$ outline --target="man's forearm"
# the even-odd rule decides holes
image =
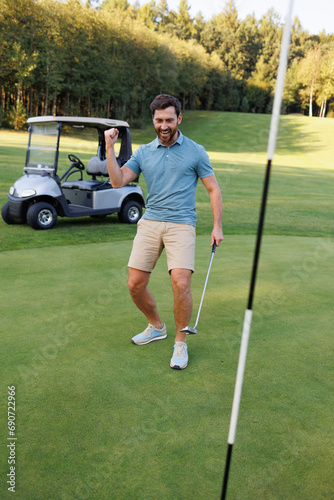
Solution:
[[[211,234],[211,244],[213,245],[215,241],[218,247],[223,238],[224,238],[222,226],[222,215],[223,207],[221,193],[218,185],[216,190],[215,188],[210,194],[210,199],[214,222],[213,227]]]
[[[222,216],[223,206],[221,193],[220,188],[214,175],[201,179],[207,190],[209,194],[211,207],[213,215],[214,222],[213,229],[211,233],[211,246],[215,241],[218,247],[224,237],[222,227]]]
[[[118,188],[123,186],[123,174],[117,162],[114,147],[119,135],[119,131],[115,128],[112,128],[104,132],[106,149],[107,162],[107,166],[110,179],[111,183],[114,188]]]
[[[211,193],[210,194],[210,202],[213,215],[214,223],[214,227],[218,229],[222,229],[222,215],[223,209],[222,198],[221,193],[219,187],[216,189]]]
[[[108,171],[111,183],[114,188],[122,187],[123,183],[123,178],[121,170],[116,159],[115,153],[114,151],[114,147],[113,145],[111,146],[106,148],[107,164]]]

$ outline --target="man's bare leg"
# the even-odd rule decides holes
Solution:
[[[191,317],[192,309],[191,281],[192,271],[188,269],[171,269],[171,279],[174,296],[174,314],[176,326],[176,336],[175,341],[179,341],[186,342],[186,333],[179,331],[183,328],[188,325]]]
[[[128,287],[133,301],[138,308],[146,317],[148,321],[158,329],[162,329],[163,324],[157,310],[155,299],[147,286],[150,278],[150,273],[129,267],[128,272]]]

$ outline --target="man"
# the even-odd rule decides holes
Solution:
[[[222,224],[222,200],[221,193],[207,154],[204,148],[182,135],[178,128],[182,121],[181,106],[177,99],[167,94],[160,94],[152,102],[150,108],[157,137],[151,143],[141,146],[123,167],[119,169],[114,150],[114,145],[118,137],[118,129],[111,129],[105,132],[108,170],[113,188],[119,188],[133,181],[142,171],[147,185],[146,211],[137,225],[137,231],[128,265],[129,269],[128,282],[129,291],[134,302],[147,318],[149,325],[145,330],[132,338],[132,342],[137,345],[143,345],[167,337],[166,326],[159,315],[154,297],[148,288],[150,275],[164,247],[174,296],[174,312],[176,331],[174,350],[170,365],[173,369],[184,369],[188,363],[188,354],[186,340],[186,333],[179,331],[189,324],[192,310],[191,277],[194,271],[195,251],[195,241],[196,205],[195,194],[198,178],[202,181],[209,194],[214,222],[211,237],[211,245],[216,241],[217,247],[223,239]]]

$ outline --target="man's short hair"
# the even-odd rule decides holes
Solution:
[[[177,117],[180,115],[181,111],[181,105],[179,101],[179,100],[172,96],[167,94],[160,94],[155,97],[150,106],[150,110],[153,117],[156,110],[162,110],[167,108],[171,106],[173,106],[175,109]]]

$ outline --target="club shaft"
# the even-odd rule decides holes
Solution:
[[[208,269],[204,286],[201,299],[199,308],[195,324],[194,329],[197,327],[201,310],[205,293],[208,280],[212,263],[212,262],[214,255],[214,251],[212,251]]]

